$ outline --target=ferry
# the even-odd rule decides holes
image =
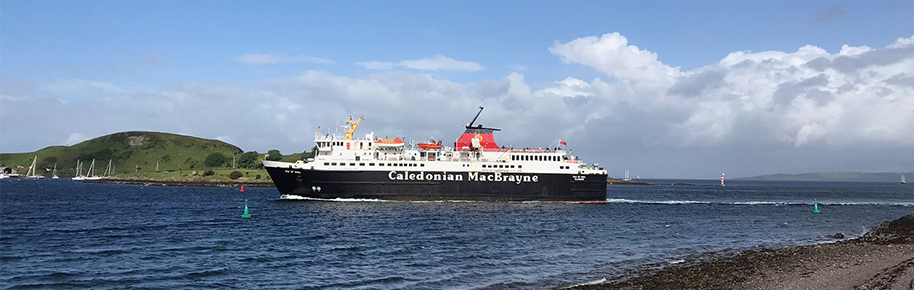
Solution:
[[[578,158],[567,153],[562,146],[550,149],[508,148],[497,146],[493,133],[501,130],[474,124],[484,109],[479,106],[479,111],[452,147],[443,145],[441,140],[407,145],[403,138],[384,139],[375,137],[373,132],[355,140],[353,135],[360,122],[365,119],[361,116],[355,120],[350,116],[343,137],[321,133],[319,128],[315,138],[316,150],[313,157],[294,162],[262,161],[283,199],[317,199],[321,200],[352,199],[418,201],[549,201],[572,202],[606,202],[607,172],[596,163],[589,166]]]

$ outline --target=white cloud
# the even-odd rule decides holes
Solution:
[[[519,64],[514,64],[510,65],[507,65],[508,68],[515,71],[525,71],[528,69],[524,66]]]
[[[72,133],[67,139],[64,143],[64,144],[68,146],[76,144],[86,140],[88,139],[80,133]]]
[[[304,62],[318,64],[334,64],[332,60],[306,55],[287,56],[276,54],[252,54],[248,53],[243,55],[235,56],[235,61],[248,64],[272,64],[290,62]]]
[[[479,71],[484,70],[483,66],[477,63],[469,61],[460,61],[440,55],[414,60],[404,60],[397,63],[373,61],[357,62],[353,64],[359,65],[372,70],[388,70],[392,69],[396,66],[401,67],[419,70],[446,71]]]
[[[634,81],[662,81],[680,75],[679,69],[670,67],[658,61],[656,54],[646,50],[642,50],[635,46],[628,45],[628,39],[618,33],[609,33],[599,37],[585,37],[576,39],[567,43],[557,43],[549,48],[550,52],[560,57],[565,63],[577,63],[589,66],[616,78]]]
[[[243,63],[252,64],[274,64],[279,62],[278,58],[274,56],[265,54],[244,54],[236,57],[236,61]]]
[[[624,163],[653,167],[656,175],[693,177],[700,170],[720,173],[716,166],[753,164],[753,168],[800,168],[802,162],[823,162],[887,152],[905,162],[914,162],[912,155],[901,154],[914,146],[914,38],[902,38],[885,48],[843,47],[835,54],[811,45],[792,52],[733,52],[716,63],[686,72],[662,63],[653,52],[628,45],[628,41],[617,33],[587,37],[553,45],[549,50],[567,62],[589,66],[610,77],[584,80],[572,76],[543,84],[528,85],[523,74],[512,73],[501,79],[461,84],[424,74],[389,72],[354,78],[317,71],[256,83],[182,83],[158,88],[118,85],[100,81],[64,80],[30,83],[4,81],[0,97],[2,144],[4,152],[33,150],[60,142],[61,136],[70,136],[66,142],[128,130],[146,130],[184,133],[202,137],[234,141],[245,150],[296,152],[312,148],[313,131],[319,126],[332,133],[348,114],[364,114],[366,119],[358,129],[363,133],[374,132],[380,136],[404,136],[421,140],[431,137],[453,141],[480,106],[487,107],[478,123],[504,129],[497,138],[503,145],[522,147],[556,146],[555,140],[566,140],[577,154],[615,168]],[[834,157],[827,152],[852,152]],[[416,67],[444,68],[428,64]]]
[[[416,60],[405,60],[400,62],[399,65],[404,67],[421,70],[435,70],[433,71],[442,70],[465,71],[480,71],[484,69],[480,64],[469,61],[460,61],[446,57],[442,55],[436,55],[436,56],[424,58]]]
[[[372,61],[369,61],[365,62],[357,62],[353,64],[359,65],[371,70],[388,70],[393,69],[393,67],[397,65],[395,63],[387,62]]]

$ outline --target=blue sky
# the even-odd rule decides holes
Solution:
[[[375,72],[352,64],[363,61],[396,61],[439,55],[478,63],[486,68],[481,72],[441,74],[457,82],[499,78],[522,66],[530,82],[546,82],[572,75],[588,80],[598,75],[587,68],[565,66],[545,49],[555,42],[619,31],[635,45],[655,52],[664,63],[689,69],[717,61],[732,51],[794,50],[809,43],[833,52],[845,44],[880,47],[912,32],[914,1],[841,2],[829,1],[698,2],[684,1],[657,2],[653,1],[609,2],[605,1],[549,2],[506,1],[448,2],[427,1],[367,2],[235,1],[4,1],[2,5],[2,77],[35,81],[59,78],[103,78],[112,82],[159,83],[173,81],[248,81],[277,77],[312,69],[348,76],[360,76]],[[264,68],[235,62],[233,57],[247,53],[306,55],[332,60],[333,64],[293,63]],[[144,66],[147,55],[159,58],[160,66]]]
[[[449,125],[466,123],[479,105],[487,106],[488,123],[497,123],[514,144],[547,145],[561,138],[583,144],[577,151],[599,162],[633,169],[633,174],[661,177],[713,177],[719,173],[694,172],[694,163],[725,151],[741,161],[704,162],[709,172],[738,167],[746,175],[814,168],[834,163],[852,170],[914,170],[914,157],[893,158],[914,144],[914,118],[914,103],[909,88],[914,86],[914,55],[908,47],[914,32],[914,1],[701,1],[550,1],[397,1],[393,2],[211,1],[1,1],[0,14],[0,152],[32,151],[51,145],[65,145],[114,132],[130,130],[164,131],[225,140],[251,151],[277,148],[285,152],[310,148],[309,132],[318,125],[331,126],[338,116],[356,112],[370,115],[362,129],[406,135],[456,137]],[[759,164],[748,170],[739,163],[757,159]],[[403,122],[434,118],[422,124]],[[242,125],[226,126],[229,121],[242,121]]]

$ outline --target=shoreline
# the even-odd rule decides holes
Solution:
[[[862,237],[829,243],[785,247],[772,249],[752,249],[733,254],[714,252],[702,254],[720,257],[669,265],[660,269],[643,271],[630,277],[607,277],[608,283],[573,286],[569,289],[910,289],[914,288],[914,215],[908,215],[892,221],[886,222],[870,230]]]
[[[194,187],[241,187],[241,185],[248,187],[274,187],[274,183],[268,180],[264,181],[233,181],[219,180],[197,179],[166,179],[162,180],[144,179],[101,179],[99,180],[87,181],[90,183],[119,184],[154,186]]]

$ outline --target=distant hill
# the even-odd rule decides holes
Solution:
[[[38,168],[50,170],[57,164],[58,175],[62,177],[75,175],[77,160],[84,161],[83,170],[87,171],[92,159],[96,160],[96,171],[101,175],[111,159],[117,173],[129,173],[137,170],[150,171],[154,170],[158,161],[160,171],[172,170],[205,169],[204,162],[208,155],[214,153],[222,153],[227,159],[227,166],[231,165],[233,155],[243,153],[239,147],[221,141],[167,133],[135,131],[110,134],[89,140],[70,146],[51,146],[34,152],[5,154],[0,154],[0,166],[11,167],[23,166],[26,170],[36,155],[38,156]],[[17,169],[21,172],[25,173],[24,169]]]
[[[740,180],[766,180],[789,181],[849,181],[872,182],[900,182],[902,172],[878,172],[874,173],[866,172],[820,172],[818,173],[784,174],[779,174],[763,175],[745,178],[734,178]],[[904,172],[907,179],[914,177],[914,173],[910,172]]]

